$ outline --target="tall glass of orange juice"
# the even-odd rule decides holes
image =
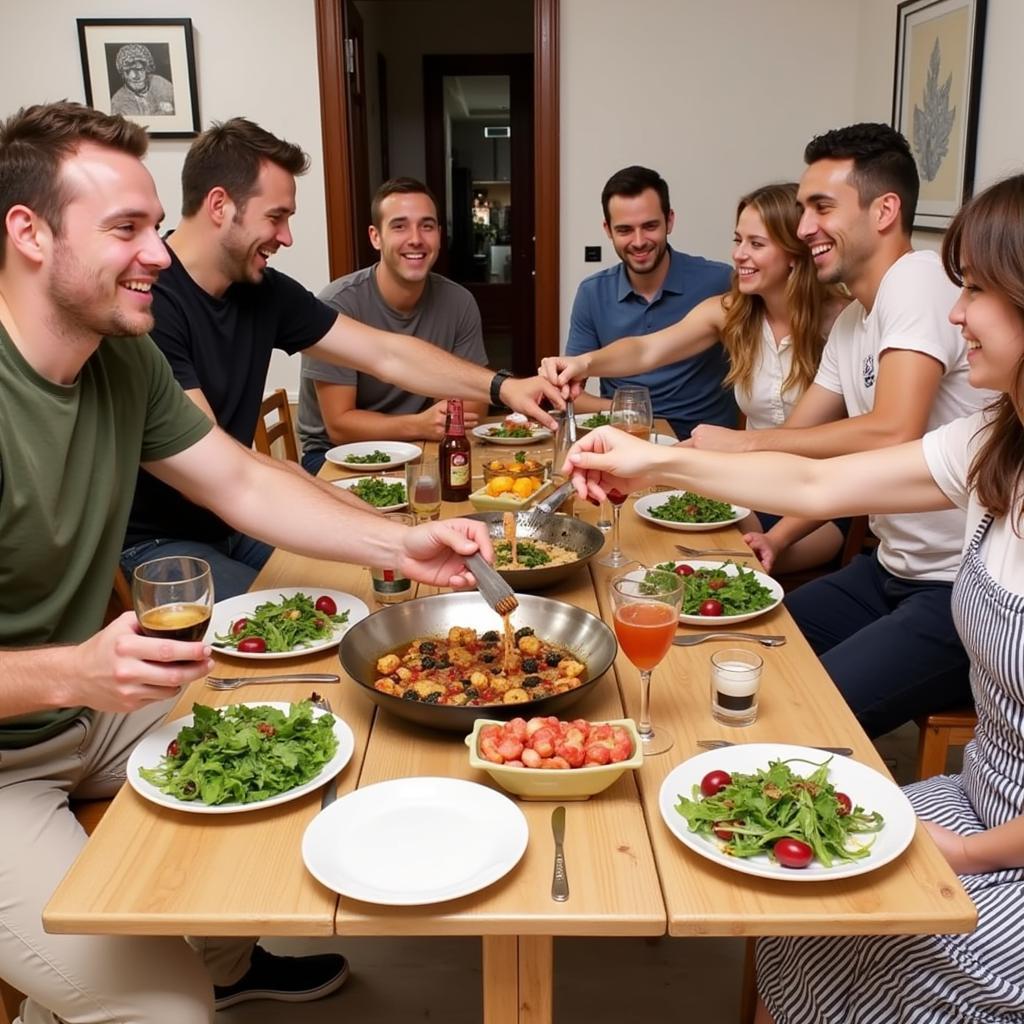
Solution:
[[[684,578],[671,572],[643,568],[613,579],[610,584],[610,593],[613,609],[615,633],[621,649],[636,668],[640,670],[641,701],[638,731],[644,755],[663,753],[673,746],[673,737],[662,729],[655,731],[651,722],[650,705],[650,687],[652,672],[669,651],[676,631],[683,594]]]

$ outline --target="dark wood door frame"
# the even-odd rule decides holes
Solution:
[[[535,297],[535,359],[559,352],[559,92],[558,69],[558,0],[534,0],[534,205],[536,232],[534,251]],[[357,264],[353,200],[354,186],[350,164],[348,109],[346,88],[343,4],[336,0],[315,0],[328,242],[329,268],[332,280],[354,270]]]

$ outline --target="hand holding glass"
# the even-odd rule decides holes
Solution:
[[[211,618],[214,601],[213,581],[209,565],[205,560],[189,556],[168,556],[143,563],[136,567],[132,581],[132,595],[134,608],[143,634],[159,638],[188,641],[203,640]]]
[[[641,686],[640,718],[638,727],[643,753],[647,755],[663,753],[673,746],[673,737],[661,729],[656,733],[650,721],[650,685],[652,672],[670,649],[676,631],[685,582],[683,577],[670,572],[642,568],[612,580],[610,586],[615,631],[620,647],[634,666],[640,670]]]
[[[653,414],[650,393],[646,387],[631,386],[615,389],[610,410],[610,425],[645,440],[649,440],[653,422]],[[607,555],[598,560],[599,564],[614,567],[620,567],[632,561],[623,554],[620,544],[620,522],[621,506],[628,496],[614,490],[607,494],[613,510],[612,529],[612,549]]]

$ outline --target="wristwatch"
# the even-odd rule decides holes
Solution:
[[[494,375],[490,383],[490,401],[492,405],[500,406],[504,405],[500,397],[500,390],[505,380],[511,378],[513,375],[511,371],[507,369],[499,369]]]

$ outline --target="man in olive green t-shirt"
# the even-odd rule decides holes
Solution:
[[[144,129],[121,118],[63,102],[24,109],[0,124],[0,526],[0,816],[6,833],[0,856],[5,895],[0,924],[0,976],[30,997],[21,1014],[27,1022],[67,1019],[208,1024],[214,1007],[260,997],[298,1002],[323,996],[343,984],[349,969],[339,954],[299,958],[276,957],[245,940],[206,940],[200,959],[181,938],[46,935],[41,926],[42,907],[86,840],[68,808],[68,795],[107,796],[121,785],[127,753],[162,717],[183,686],[212,668],[209,646],[142,636],[131,612],[100,628],[123,538],[138,464],[254,537],[311,556],[396,568],[419,581],[456,586],[466,583],[465,555],[492,552],[483,525],[456,520],[408,529],[336,500],[300,474],[255,457],[216,428],[174,381],[167,362],[148,338],[152,283],[170,260],[156,229],[164,216],[151,177],[141,162],[147,143]]]

